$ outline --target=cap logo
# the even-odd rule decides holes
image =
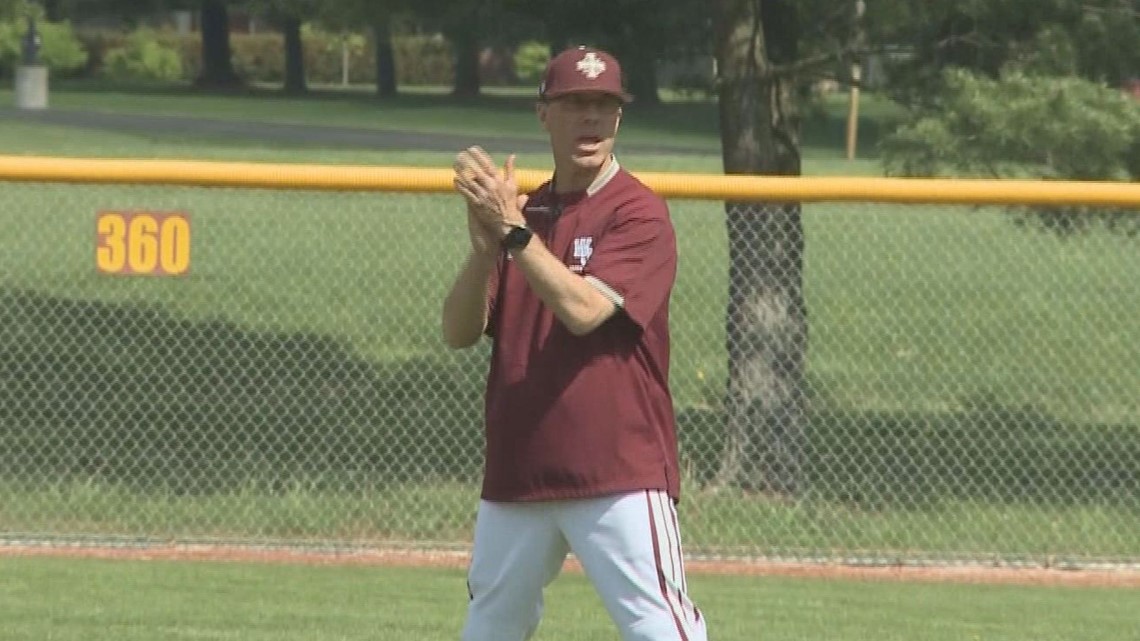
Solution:
[[[597,79],[606,69],[606,65],[604,61],[598,58],[594,52],[589,52],[576,64],[576,69],[591,80]]]

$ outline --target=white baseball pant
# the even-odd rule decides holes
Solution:
[[[580,500],[511,503],[480,501],[468,582],[470,600],[462,641],[524,641],[535,633],[543,612],[543,590],[558,574],[569,551],[575,554],[625,641],[707,641],[704,617],[688,597],[674,502],[663,491],[639,491],[625,494]]]

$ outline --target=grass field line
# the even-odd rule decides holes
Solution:
[[[909,563],[887,564],[857,559],[840,563],[830,559],[771,560],[767,559],[726,560],[690,558],[685,561],[689,574],[789,577],[828,580],[1025,585],[1085,587],[1140,588],[1140,564],[1131,563],[1075,567],[1047,567],[1009,564],[957,563]],[[151,561],[222,562],[464,569],[470,563],[470,551],[453,547],[429,548],[422,542],[410,543],[406,546],[341,548],[197,543],[60,544],[54,541],[0,540],[0,556],[23,556]],[[582,573],[581,565],[571,556],[564,564],[564,571]]]

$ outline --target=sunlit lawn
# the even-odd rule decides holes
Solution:
[[[467,596],[463,573],[455,570],[198,562],[118,561],[0,557],[0,612],[4,613],[0,634],[1,641],[151,641],[155,639],[222,639],[296,641],[441,641],[459,638]],[[1138,593],[1122,589],[1056,588],[1008,586],[910,584],[719,576],[690,576],[690,590],[704,612],[712,639],[727,641],[839,641],[1077,641],[1133,641],[1140,636]],[[546,615],[534,641],[610,641],[619,638],[587,580],[578,573],[566,573],[548,589]]]

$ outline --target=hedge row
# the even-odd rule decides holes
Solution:
[[[306,78],[309,83],[339,83],[342,79],[342,42],[348,51],[349,82],[354,83],[375,83],[375,56],[371,40],[358,36],[343,40],[339,35],[307,31],[302,34]],[[393,45],[398,83],[414,85],[448,85],[453,82],[454,68],[450,46],[441,36],[398,36],[393,38]],[[284,77],[284,41],[280,34],[267,33],[263,34],[232,34],[230,41],[234,69],[245,80],[255,82],[281,82]],[[169,31],[157,31],[152,36],[163,47],[176,52],[181,62],[182,80],[191,80],[199,74],[201,66],[201,46],[200,33],[180,34]],[[89,55],[84,75],[95,76],[104,73],[108,52],[125,46],[129,34],[105,31],[81,31],[77,36]],[[490,53],[483,55],[481,77],[485,85],[504,85],[517,83],[512,64],[503,64],[511,58]]]

